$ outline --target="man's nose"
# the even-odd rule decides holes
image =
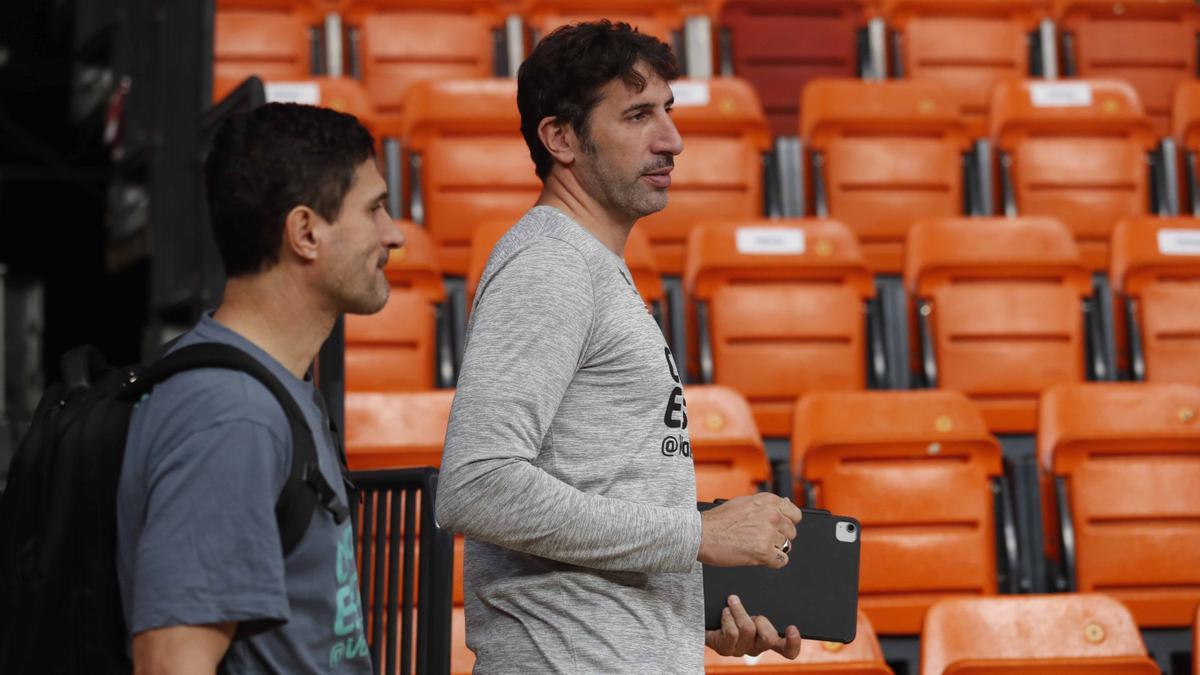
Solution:
[[[659,132],[651,148],[653,154],[661,154],[668,153],[672,155],[679,155],[683,150],[683,140],[673,120],[669,115],[665,115],[663,123]]]
[[[394,249],[402,247],[406,241],[403,233],[397,223],[389,218],[385,217],[382,224],[381,243],[385,248]]]

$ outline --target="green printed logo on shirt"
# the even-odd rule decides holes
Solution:
[[[355,555],[355,548],[352,530],[348,524],[344,527],[341,540],[338,545],[336,572],[338,588],[335,601],[337,610],[333,630],[339,641],[331,650],[329,660],[330,667],[335,668],[344,661],[365,657],[367,653],[367,646],[363,632],[363,620]]]

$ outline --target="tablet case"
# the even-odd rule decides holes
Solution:
[[[788,625],[796,625],[803,638],[844,643],[852,642],[856,636],[861,529],[854,518],[832,515],[828,510],[802,509],[803,515],[790,551],[788,565],[778,570],[762,567],[721,567],[703,565],[706,629],[720,628],[721,613],[730,595],[736,594],[751,615],[765,615],[782,634]],[[838,541],[837,526],[839,522],[852,524],[855,535],[853,542]],[[704,511],[714,504],[700,503],[698,507]]]

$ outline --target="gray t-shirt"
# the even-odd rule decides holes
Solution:
[[[118,495],[118,571],[126,619],[131,635],[154,628],[236,621],[239,634],[222,662],[221,673],[371,673],[363,630],[353,536],[349,519],[338,524],[329,510],[319,506],[302,541],[284,560],[273,506],[290,468],[292,444],[288,419],[274,396],[252,376],[231,370],[205,369],[183,373],[163,382],[135,408],[129,430]],[[177,345],[212,342],[234,345],[258,359],[282,382],[303,412],[314,434],[320,469],[344,506],[347,498],[323,403],[310,381],[297,379],[269,354],[206,315]]]
[[[467,645],[477,654],[476,672],[650,673],[703,671],[702,566],[696,561],[701,533],[684,400],[677,369],[660,330],[637,293],[625,263],[574,221],[554,208],[539,205],[528,212],[496,245],[480,282],[446,439],[436,507],[439,523],[467,536],[465,571]]]

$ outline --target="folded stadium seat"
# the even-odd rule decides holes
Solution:
[[[816,80],[807,85],[802,96],[801,133],[810,151],[815,215],[833,217],[847,224],[858,238],[864,257],[876,272],[897,273],[903,268],[905,238],[911,222],[920,217],[954,216],[965,213],[963,154],[970,149],[970,140],[958,112],[958,103],[950,91],[937,83],[912,81],[866,82],[847,80]]]
[[[1036,35],[1040,22],[1049,15],[1049,0],[888,0],[885,7],[889,23],[894,30],[893,69],[897,76],[940,82],[951,88],[960,105],[960,111],[972,137],[986,136],[989,96],[992,86],[1002,79],[1027,77],[1037,73],[1031,72],[1030,55],[1031,32]]]
[[[1189,627],[1200,598],[1200,540],[1195,535],[1195,523],[1200,517],[1200,442],[1200,386],[1171,384],[1094,383],[1051,388],[1042,398],[1038,442],[1039,459],[1045,476],[1043,504],[1056,511],[1067,590],[1107,593],[1129,606],[1140,627]]]
[[[709,222],[697,224],[689,235],[684,283],[687,296],[693,301],[702,382],[729,386],[748,398],[759,430],[765,437],[786,438],[791,431],[791,419],[796,398],[807,391],[867,388],[868,334],[864,306],[875,294],[872,274],[866,266],[851,232],[842,224],[831,220],[799,219],[784,221]]]
[[[756,218],[764,214],[763,155],[770,151],[770,134],[756,95],[747,82],[733,78],[714,78],[710,80],[677,80],[671,84],[675,97],[673,119],[684,141],[684,152],[676,158],[667,208],[640,220],[639,224],[650,240],[659,269],[666,275],[682,274],[684,245],[690,228],[699,220]]]
[[[1012,519],[1006,514],[1007,486],[1002,476],[1001,447],[988,430],[978,407],[957,391],[827,392],[807,394],[797,404],[792,437],[791,469],[797,495],[805,495],[808,506],[856,516],[863,526],[859,604],[878,632],[891,635],[916,635],[928,606],[949,595],[993,595],[1013,577],[1017,552],[1006,547],[997,561],[997,532],[1009,529]],[[998,581],[998,570],[1003,570],[1005,583]]]
[[[441,456],[454,390],[442,389],[419,392],[368,392],[348,391],[345,396],[346,438],[347,461],[352,470],[433,466],[440,466]]]
[[[1200,166],[1197,159],[1197,154],[1200,150],[1200,81],[1189,81],[1181,84],[1175,90],[1171,117],[1172,125],[1172,136],[1180,152],[1183,170],[1180,174],[1181,181],[1180,198],[1180,212],[1200,216]]]
[[[406,391],[431,389],[450,378],[439,372],[444,357],[439,352],[446,333],[441,324],[445,296],[434,246],[425,233],[413,223],[397,222],[405,238],[405,246],[391,253],[385,272],[392,288],[384,310],[372,315],[345,315],[345,371],[347,391]]]
[[[320,18],[313,5],[299,0],[218,0],[215,14],[213,42],[213,100],[218,101],[245,79],[253,75],[270,80],[294,80],[308,78],[313,72],[315,44],[313,35]]]
[[[1085,340],[1083,300],[1091,294],[1091,278],[1066,227],[1052,218],[1027,216],[1020,218],[965,218],[919,221],[910,232],[905,280],[916,305],[924,372],[928,386],[963,391],[979,405],[991,431],[998,433],[1030,433],[1036,430],[1038,397],[1047,386],[1084,381],[1085,376]]]
[[[380,116],[381,134],[390,137],[401,136],[404,109],[410,87],[418,81],[491,77],[495,70],[493,31],[503,23],[498,2],[491,0],[355,0],[346,16],[353,73],[360,73],[375,108]]]
[[[1147,155],[1158,143],[1133,87],[1123,82],[1098,80],[1046,82],[1016,81],[1002,82],[993,89],[990,132],[999,152],[1005,214],[1053,215],[1069,227],[1076,240],[1085,264],[1094,271],[1107,270],[1109,241],[1114,225],[1122,218],[1150,213],[1151,194]]]
[[[717,21],[723,75],[735,75],[751,83],[761,99],[772,133],[776,136],[795,135],[800,94],[804,86],[813,79],[837,77],[854,78],[859,73],[858,34],[865,24],[864,3],[853,0],[725,0],[721,5]],[[802,34],[806,39],[795,39]]]
[[[1113,232],[1111,280],[1120,298],[1128,332],[1133,379],[1159,383],[1181,383],[1200,384],[1200,218],[1169,218],[1142,217],[1121,221]]]
[[[681,0],[527,0],[524,11],[526,23],[532,34],[532,44],[536,43],[555,29],[568,24],[605,19],[615,22],[627,22],[642,33],[654,36],[672,46],[677,55],[683,52],[682,34],[684,17]]]
[[[1024,674],[1157,675],[1159,669],[1148,657],[1140,635],[1127,609],[1115,599],[1097,594],[1072,594],[1068,595],[1033,595],[972,599],[948,599],[935,604],[927,614],[921,641],[921,675],[1011,675]]]
[[[748,675],[786,675],[790,673],[810,674],[865,675],[892,675],[892,671],[884,661],[884,656],[870,621],[864,613],[859,611],[856,639],[848,644],[810,640],[804,640],[799,656],[794,660],[790,660],[773,651],[767,651],[758,656],[730,657],[720,655],[710,649],[705,649],[705,673],[731,675],[737,673]]]
[[[1200,28],[1200,11],[1192,0],[1054,0],[1054,15],[1062,36],[1062,57],[1065,75],[1089,78],[1108,78],[1130,82],[1137,92],[1158,136],[1169,135],[1172,95],[1176,85],[1197,77],[1197,33]]]
[[[520,122],[516,102],[516,83],[511,79],[425,81],[412,86],[404,116],[403,141],[411,156],[413,186],[410,209],[413,220],[422,223],[439,247],[439,258],[445,274],[464,275],[473,231],[480,223],[506,219],[514,223],[535,203],[542,187],[520,131]]]
[[[711,501],[756,493],[770,481],[770,468],[762,439],[755,424],[749,404],[736,390],[716,385],[698,385],[688,385],[685,393],[692,455],[695,468],[698,501]]]
[[[651,312],[662,326],[663,301],[665,296],[662,280],[657,269],[650,244],[641,227],[634,227],[626,241],[625,262],[632,276],[632,280]],[[475,294],[481,277],[495,245],[516,222],[516,218],[487,221],[479,225],[473,232],[465,277],[467,308],[473,307]]]

